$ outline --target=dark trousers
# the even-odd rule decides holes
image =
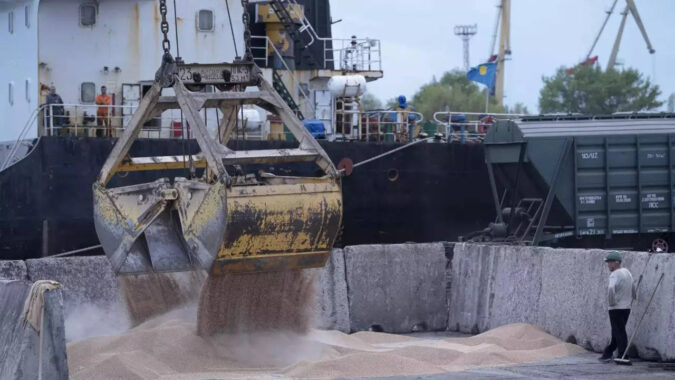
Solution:
[[[617,309],[613,310],[609,310],[609,315],[612,334],[611,343],[604,349],[604,356],[610,356],[613,354],[614,350],[618,348],[618,357],[622,356],[627,347],[627,339],[626,326],[630,313],[630,309]]]

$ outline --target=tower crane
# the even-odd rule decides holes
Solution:
[[[606,70],[614,69],[626,22],[628,15],[631,14],[637,25],[645,41],[650,54],[654,54],[655,50],[652,45],[647,34],[645,27],[642,21],[636,6],[634,0],[625,0],[626,4],[625,8],[621,13],[622,17],[618,32],[609,59]],[[607,11],[607,15],[586,57],[586,62],[588,62],[595,47],[607,23],[619,0],[614,0],[614,1],[609,11]]]
[[[491,46],[489,58],[489,62],[497,61],[497,68],[495,88],[495,94],[497,102],[500,106],[503,105],[504,91],[505,64],[507,57],[511,55],[510,38],[510,6],[511,0],[501,0],[498,6],[498,11]],[[494,54],[497,47],[498,53]],[[496,46],[498,40],[500,45]]]

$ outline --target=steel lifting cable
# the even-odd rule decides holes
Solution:
[[[355,164],[353,164],[353,168],[363,165],[382,158],[392,154],[410,147],[419,143],[434,139],[436,137],[429,137],[411,142],[376,156],[370,158]]]
[[[246,134],[245,136],[246,130],[245,122],[244,109],[243,102],[240,102],[240,107],[241,121],[242,139],[245,140],[246,140]]]
[[[234,29],[229,6],[229,1],[225,1],[226,6],[229,23],[229,24],[231,31],[234,48],[236,57],[239,57],[236,40],[234,32]]]
[[[188,174],[187,177],[192,180],[192,169],[191,171],[192,166],[191,153],[189,156],[189,163],[186,167],[186,137],[187,128],[185,128],[185,123],[182,108],[178,111],[180,112],[181,126],[181,143],[182,147],[184,168]],[[177,1],[173,0],[174,20],[174,25],[176,48],[176,59],[181,60],[180,56],[179,45],[178,33],[177,26],[177,9],[176,2]]]
[[[168,36],[169,30],[169,24],[167,20],[167,13],[168,9],[166,4],[166,0],[159,0],[159,7],[161,18],[160,29],[163,34],[162,47],[165,55],[170,54],[171,46]],[[184,168],[187,172],[189,178],[190,170],[186,165],[187,157],[185,143],[185,126],[183,114],[181,108],[180,112],[182,149]],[[174,13],[174,24],[176,43],[176,59],[180,60],[177,25],[177,13],[176,0],[173,1]],[[173,124],[170,129],[173,131]],[[160,122],[160,131],[161,129],[161,120]],[[190,162],[192,157],[190,156]]]
[[[69,256],[75,254],[84,252],[96,249],[102,248],[102,245],[97,245],[84,248],[78,249],[73,250],[53,255],[48,255],[45,257],[50,257],[55,258]]]
[[[176,45],[176,59],[177,63],[182,63],[182,59],[180,55],[179,45],[179,41],[177,23],[177,11],[176,0],[173,0],[174,16],[175,41]],[[181,107],[180,111],[181,123],[181,132],[183,143],[183,158],[185,163],[186,150],[185,146],[186,142],[186,133],[187,135],[187,139],[190,139],[190,133],[189,129],[184,127],[185,122],[184,121],[183,111]],[[196,169],[191,151],[187,156],[188,164],[188,178],[191,179],[196,176]],[[205,120],[206,118],[206,108],[205,110]]]
[[[177,20],[177,13],[176,0],[173,0],[174,16],[174,25],[175,33],[176,53],[176,58],[180,60],[179,41],[178,37]]]
[[[220,109],[216,108],[216,118],[217,126],[218,140],[221,144],[222,143],[221,126],[219,114],[219,110]],[[223,117],[224,119],[224,114]]]

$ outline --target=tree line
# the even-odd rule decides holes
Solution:
[[[543,86],[539,95],[539,113],[611,114],[617,112],[634,112],[655,110],[665,103],[659,99],[661,92],[659,87],[643,76],[639,71],[632,69],[603,71],[596,66],[579,66],[571,70],[560,67],[554,75],[542,78]],[[417,111],[423,113],[426,120],[431,120],[434,112],[446,110],[469,112],[484,112],[487,89],[467,79],[464,71],[455,70],[444,73],[440,80],[434,78],[418,90],[410,101]],[[488,110],[492,113],[508,113],[529,114],[529,110],[521,103],[502,107],[498,105],[495,98],[491,95]],[[371,94],[366,93],[362,98],[362,107],[367,110],[395,107],[396,102],[393,98],[385,104]]]

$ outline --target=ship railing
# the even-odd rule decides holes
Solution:
[[[254,57],[254,61],[261,62],[263,67],[269,67],[270,53],[274,52],[273,69],[286,70],[291,76],[293,71],[290,69],[285,59],[270,39],[266,36],[251,36],[251,39],[264,41],[264,46],[251,46],[251,50],[261,50],[263,53],[263,57]],[[302,87],[296,79],[292,81],[295,85],[295,89],[299,96],[299,106],[301,110],[304,107],[310,110],[312,115],[315,113],[314,105],[311,101],[311,98],[307,90]]]
[[[40,121],[39,126],[40,136],[47,136],[71,135],[93,137],[119,137],[130,122],[137,105],[114,105],[104,106],[107,110],[99,115],[99,106],[90,104],[49,104],[41,107],[38,111]],[[139,138],[147,138],[180,139],[191,137],[190,127],[178,110],[169,110],[164,112],[159,116],[149,119],[141,130]],[[256,128],[246,128],[247,123],[242,123],[239,119],[235,138],[258,140],[267,140],[267,129],[264,124]],[[222,118],[222,113],[217,109],[202,109],[202,116],[208,129],[215,135]]]
[[[493,113],[440,111],[433,114],[433,118],[439,129],[437,133],[444,133],[445,137],[448,142],[457,141],[461,142],[474,141],[482,141],[490,128],[497,120],[504,119],[515,119],[523,117],[523,114],[507,113]]]
[[[352,140],[365,141],[390,142],[405,142],[410,141],[411,132],[415,136],[421,132],[421,126],[424,120],[423,114],[413,111],[379,110],[362,112],[356,109],[352,110],[347,109],[335,112],[335,129],[332,134],[332,139],[346,141]]]
[[[382,71],[381,48],[380,40],[367,38],[351,38],[349,39],[327,39],[321,41],[324,54],[324,68],[329,68],[333,66],[335,70],[350,71]]]
[[[321,44],[323,52],[324,69],[331,69],[347,71],[382,71],[380,40],[367,38],[358,38],[354,37],[347,39],[340,39],[324,37],[320,37],[312,25],[302,12],[295,11],[301,9],[296,0],[287,0],[291,5],[288,9],[294,19],[300,20],[301,24],[299,31],[301,33],[307,33],[310,38],[309,42],[304,46],[306,48],[312,45],[317,41]]]
[[[7,155],[2,163],[0,163],[0,172],[6,168],[14,163],[14,159],[17,154],[19,147],[22,143],[28,133],[34,126],[36,121],[44,110],[46,105],[42,105],[33,110],[33,112],[29,116],[28,120],[22,128],[17,138],[14,142]]]
[[[382,71],[381,46],[380,40],[368,38],[350,38],[346,39],[326,38],[321,38],[319,41],[323,55],[323,64],[322,69],[330,70],[351,71]],[[278,69],[282,69],[290,70],[287,66],[284,59],[279,51],[267,36],[252,36],[251,38],[265,41],[264,46],[252,46],[251,50],[258,50],[263,52],[265,56],[253,58],[264,67],[269,67],[271,54],[273,49],[276,58],[273,63]]]

